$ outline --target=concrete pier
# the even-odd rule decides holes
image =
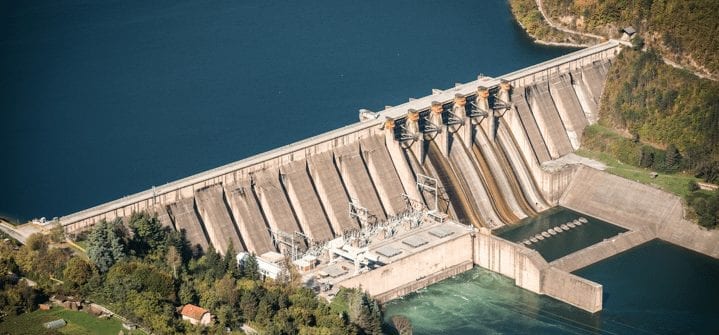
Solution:
[[[334,159],[331,152],[325,152],[310,157],[308,161],[309,170],[317,190],[317,193],[323,205],[326,214],[336,235],[341,235],[348,231],[355,230],[359,228],[358,222],[350,217],[348,209],[349,198],[343,186],[341,178],[333,161]]]
[[[280,170],[283,181],[289,198],[300,225],[305,234],[315,241],[326,241],[333,238],[333,234],[318,197],[307,172],[307,164],[305,160],[302,160],[283,165]]]
[[[203,221],[210,241],[215,247],[220,254],[224,254],[232,242],[235,252],[242,251],[246,251],[237,233],[234,222],[229,213],[225,202],[223,189],[221,185],[213,185],[199,190],[198,190],[195,197],[198,210]]]
[[[450,211],[455,218],[461,223],[470,225],[481,220],[469,199],[469,195],[465,190],[466,186],[463,186],[455,173],[452,169],[447,161],[441,154],[437,147],[430,145],[428,152],[428,160],[425,161],[424,167],[426,171],[440,182],[444,191],[448,198],[453,199],[449,204]]]
[[[263,212],[271,229],[277,234],[284,234],[293,235],[298,232],[302,233],[283,189],[279,181],[279,176],[277,170],[270,170],[257,174],[255,181],[255,190],[259,198]],[[302,247],[306,247],[306,241],[297,238]]]
[[[473,162],[466,148],[463,143],[457,141],[453,143],[449,161],[455,173],[459,176],[460,184],[466,186],[464,187],[469,197],[470,201],[481,219],[483,225],[494,228],[502,225],[506,222],[501,219],[496,211],[492,207],[491,199],[481,179],[478,169]]]
[[[376,135],[360,141],[361,152],[363,153],[364,160],[380,199],[388,215],[396,215],[408,209],[402,195],[404,190],[394,165],[391,160],[384,143],[384,136],[380,135]]]
[[[172,220],[168,212],[166,206],[162,205],[157,205],[159,206],[155,206],[154,211],[157,218],[159,222],[163,227],[167,227],[171,230],[175,230],[174,223],[173,225]]]
[[[596,105],[599,105],[603,91],[604,87],[604,80],[605,76],[600,69],[604,66],[604,62],[597,62],[590,66],[584,67],[582,70],[582,82],[587,89],[590,95],[590,99],[594,101]]]
[[[531,148],[534,154],[534,159],[541,163],[552,159],[549,152],[536,121],[530,110],[524,95],[523,93],[515,92],[512,97],[512,101],[516,110],[518,118],[522,126],[531,146]]]
[[[507,125],[502,122],[500,122],[496,144],[498,151],[504,155],[499,157],[506,159],[506,163],[514,173],[516,182],[520,185],[522,194],[535,212],[540,212],[550,207],[544,198],[528,165],[528,162],[532,162],[537,163],[533,156],[531,160],[523,158],[514,137],[507,130]]]
[[[416,174],[411,167],[410,158],[406,156],[399,142],[394,137],[394,120],[388,120],[384,125],[385,134],[384,141],[390,160],[393,164],[401,183],[405,193],[412,199],[421,203],[427,204],[417,187],[416,181],[417,179]]]
[[[540,132],[545,140],[546,145],[552,159],[556,159],[564,155],[573,151],[567,133],[552,99],[548,89],[548,85],[545,81],[531,86],[527,90],[527,95],[530,102],[530,108],[537,123]]]
[[[359,201],[358,205],[367,209],[372,216],[377,220],[382,221],[386,219],[385,212],[380,201],[376,190],[365,165],[360,153],[358,144],[354,143],[338,148],[335,152],[342,179],[350,197]]]
[[[247,179],[226,186],[225,191],[229,204],[244,242],[248,251],[260,255],[270,251],[276,251],[272,243],[269,231],[264,219],[258,202],[256,198],[249,180]]]
[[[206,251],[209,244],[203,228],[198,218],[195,208],[194,198],[189,198],[187,199],[183,199],[170,205],[169,208],[169,213],[177,230],[184,233],[186,238],[190,243],[193,248],[199,247],[202,250]]]
[[[550,79],[549,84],[551,96],[555,104],[566,130],[567,135],[574,150],[578,149],[581,142],[582,133],[584,128],[588,125],[588,121],[577,97],[571,85],[571,79],[568,74],[564,74],[554,76]]]

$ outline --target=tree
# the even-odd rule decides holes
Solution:
[[[395,315],[391,317],[392,326],[398,331],[399,335],[412,335],[413,331],[412,326],[410,320],[406,317],[402,315]]]
[[[234,245],[232,241],[230,241],[226,252],[223,258],[224,267],[227,273],[231,275],[234,278],[240,278],[240,273],[238,265],[236,258],[237,254],[235,250]]]
[[[133,213],[129,221],[129,226],[132,231],[133,235],[131,246],[134,251],[140,256],[147,255],[155,251],[160,247],[165,246],[166,233],[156,217],[150,215],[145,212]]]
[[[91,264],[78,257],[73,257],[68,261],[64,271],[63,272],[63,276],[65,288],[74,293],[79,293],[82,287],[90,281],[93,275],[93,268]]]
[[[644,146],[641,148],[640,157],[640,167],[649,168],[654,164],[654,152],[648,146]]]
[[[665,161],[666,168],[669,170],[676,170],[680,167],[681,161],[681,155],[679,151],[674,144],[669,144],[666,150]]]
[[[31,251],[46,251],[48,247],[48,238],[44,235],[40,233],[34,233],[27,238],[25,244]]]
[[[104,220],[99,223],[88,236],[88,244],[87,253],[89,258],[95,263],[99,270],[103,273],[108,271],[112,265],[125,258],[125,249],[122,240],[122,234],[116,226],[122,224],[119,219],[110,224]]]
[[[255,280],[261,279],[260,278],[259,266],[257,262],[256,256],[252,253],[245,258],[240,265],[241,269],[241,274],[246,277]]]
[[[690,192],[694,192],[700,189],[700,188],[697,182],[693,180],[690,180],[688,183],[688,189]]]
[[[166,255],[166,261],[167,263],[172,269],[173,278],[177,279],[177,268],[181,266],[182,264],[182,259],[180,253],[178,252],[176,247],[172,245],[171,244],[168,248]]]

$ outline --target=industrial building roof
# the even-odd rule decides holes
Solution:
[[[385,245],[375,250],[376,253],[380,255],[389,258],[398,255],[403,252],[402,251],[389,245]]]
[[[428,243],[428,241],[420,237],[416,236],[411,236],[405,239],[401,242],[413,248],[415,248],[419,247]]]

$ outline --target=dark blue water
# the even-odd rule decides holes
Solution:
[[[719,308],[719,260],[714,259],[659,240],[655,240],[586,268],[579,270],[576,274],[602,284],[604,291],[604,308],[600,313],[592,314],[544,296],[540,296],[515,286],[512,279],[481,269],[475,269],[451,279],[446,280],[386,305],[387,319],[396,314],[405,315],[413,322],[414,334],[584,334],[719,334],[719,319],[716,314]]]
[[[0,214],[25,219],[37,216],[59,216],[196,173],[356,121],[358,108],[377,109],[429,94],[432,88],[444,88],[475,79],[478,74],[499,75],[564,54],[570,49],[535,46],[512,20],[506,0],[442,1],[358,1],[342,3],[327,0],[303,2],[243,1],[92,1],[0,0]]]
[[[569,230],[533,243],[527,247],[538,251],[548,263],[552,261],[626,231],[626,229],[616,226],[596,218],[562,207],[554,207],[534,217],[524,219],[516,225],[509,226],[497,234],[502,238],[519,243],[533,236],[581,217],[585,218],[588,222]]]

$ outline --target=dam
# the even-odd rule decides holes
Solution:
[[[386,298],[397,296],[395,290],[416,289],[412,282],[430,283],[478,265],[514,279],[516,285],[541,294],[546,294],[592,312],[601,310],[602,286],[571,274],[572,271],[658,237],[717,257],[719,250],[705,232],[684,226],[680,200],[579,164],[555,164],[580,146],[583,128],[597,121],[598,107],[611,61],[624,45],[611,41],[495,78],[485,77],[444,90],[433,90],[431,95],[377,112],[362,111],[360,122],[205,172],[59,218],[60,223],[70,235],[84,231],[100,221],[129,217],[135,211],[155,212],[164,226],[183,232],[194,249],[205,250],[211,245],[224,254],[231,243],[235,250],[262,255],[273,253],[295,256],[378,227],[389,227],[421,209],[432,215],[430,226],[446,220],[477,229],[465,234],[457,230],[450,244],[430,245],[422,252],[442,250],[438,255],[450,255],[452,250],[462,250],[462,254],[440,264],[426,261],[429,271],[418,277],[398,276],[396,285],[370,291]],[[626,233],[549,262],[531,248],[496,237],[492,232],[559,205],[627,229]],[[416,263],[410,255],[395,262],[385,262],[383,271],[401,272]],[[354,285],[364,281],[358,276],[337,285]],[[362,278],[383,278],[369,270]],[[416,237],[409,242],[421,249]]]

